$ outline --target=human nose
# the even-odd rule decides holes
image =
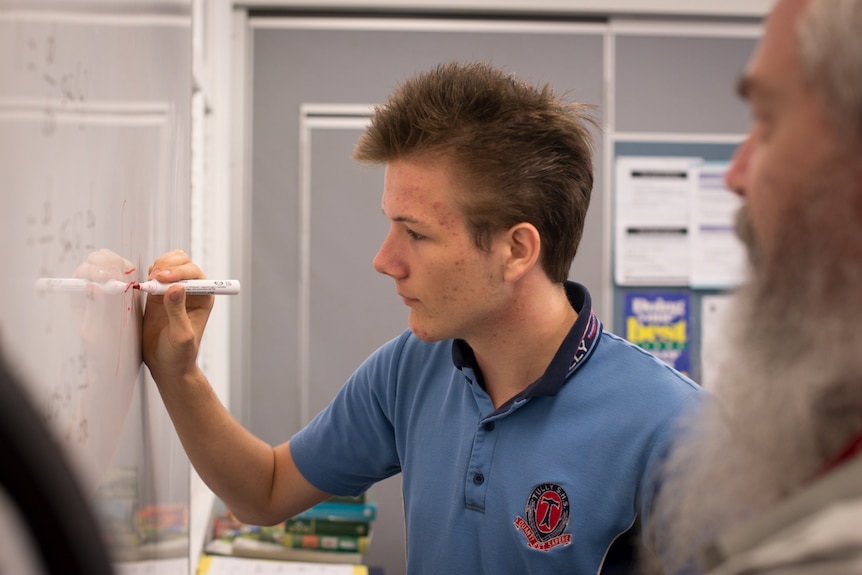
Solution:
[[[748,184],[748,165],[753,146],[753,139],[749,136],[741,143],[735,152],[725,176],[725,183],[730,190],[742,197],[746,196]]]
[[[384,239],[378,251],[373,260],[373,266],[376,272],[398,279],[404,275],[404,267],[397,257],[391,230]]]

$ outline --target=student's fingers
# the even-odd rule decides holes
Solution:
[[[185,279],[206,279],[205,275],[199,267],[193,263],[186,253],[181,250],[174,250],[164,254],[157,259],[149,269],[148,279],[155,279],[164,283],[168,283]]]
[[[170,288],[163,297],[163,302],[169,325],[169,341],[176,351],[185,356],[190,356],[193,360],[196,355],[196,346],[197,336],[190,318],[186,309],[186,294],[183,286],[177,285]]]

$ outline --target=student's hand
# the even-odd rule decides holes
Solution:
[[[142,334],[142,345],[143,359],[157,383],[174,381],[197,372],[196,361],[202,336],[214,302],[214,295],[187,296],[184,287],[179,284],[170,288],[163,296],[148,294],[145,307]],[[174,250],[159,257],[150,268],[148,278],[164,283],[169,283],[187,279],[205,279],[206,277],[182,250]]]

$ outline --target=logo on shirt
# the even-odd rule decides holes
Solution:
[[[535,487],[530,494],[525,510],[526,518],[518,516],[514,523],[515,527],[524,533],[531,548],[543,551],[547,551],[556,546],[571,544],[571,534],[563,533],[568,526],[570,515],[569,497],[560,485],[552,483],[543,483]]]
[[[600,328],[600,324],[595,314],[591,313],[584,333],[579,343],[576,351],[569,368],[569,373],[584,359],[598,338]]]

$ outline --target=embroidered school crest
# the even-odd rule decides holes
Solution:
[[[571,533],[563,533],[568,526],[570,515],[569,497],[560,485],[552,483],[545,483],[535,486],[530,495],[525,510],[526,519],[518,516],[514,523],[515,527],[523,532],[527,539],[529,547],[546,552],[557,545],[567,545],[571,543]]]

